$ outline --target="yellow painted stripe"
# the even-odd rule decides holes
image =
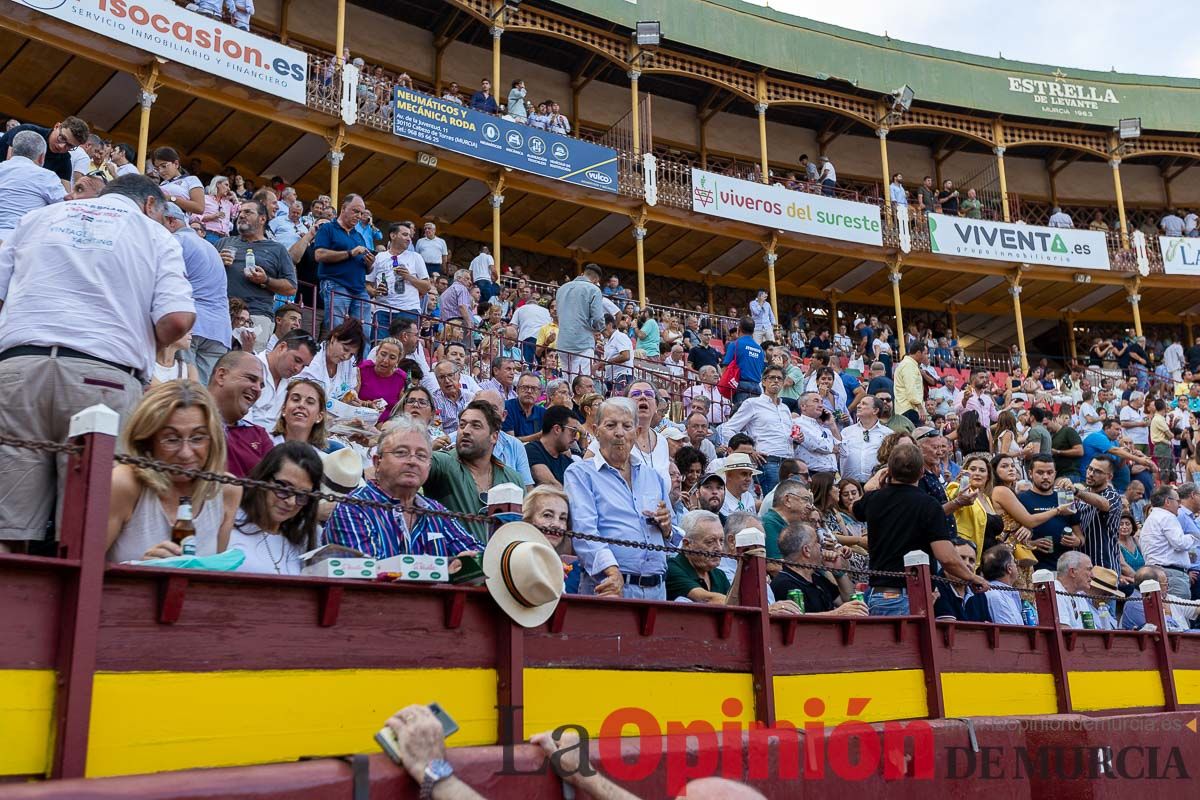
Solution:
[[[941,677],[946,717],[997,716],[1057,713],[1057,699],[1054,678],[1049,674],[1027,673],[943,673]]]
[[[1173,670],[1178,700],[1182,704],[1200,704],[1200,670],[1180,669]]]
[[[0,750],[0,775],[24,775],[45,774],[48,770],[53,738],[53,714],[55,695],[56,673],[52,670],[0,670],[0,736],[3,740]]]
[[[927,696],[922,669],[779,676],[773,678],[777,720],[790,722],[799,727],[806,721],[822,720],[827,724],[836,724],[847,719],[873,721],[927,717]],[[869,700],[860,713],[853,713],[850,700],[856,698]],[[817,702],[807,703],[810,699],[820,700],[821,711],[817,710]]]
[[[665,672],[630,670],[554,669],[531,668],[524,671],[525,691],[525,737],[569,723],[582,726],[593,736],[598,735],[604,720],[612,713],[623,708],[636,708],[651,714],[664,734],[668,720],[685,724],[703,719],[718,728],[725,721],[740,720],[743,724],[754,720],[754,702],[752,676],[742,673]],[[735,698],[741,710],[726,716],[722,705],[727,698]],[[631,724],[625,731],[625,735],[633,736],[639,733]],[[652,731],[642,730],[643,735],[653,735]]]
[[[1073,671],[1068,673],[1072,705],[1075,710],[1096,710],[1152,706],[1161,706],[1165,703],[1161,676],[1158,671],[1148,670],[1132,671]]]
[[[497,715],[495,708],[496,672],[489,669],[435,669],[427,670],[326,670],[234,671],[183,673],[149,672],[96,673],[87,772],[89,777],[294,760],[303,756],[323,756],[377,751],[372,737],[391,713],[405,705],[438,701],[461,726],[451,743],[457,746],[488,744],[496,741]]]

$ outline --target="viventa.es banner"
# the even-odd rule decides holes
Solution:
[[[928,218],[931,252],[940,254],[980,259],[1087,269],[1109,269],[1109,261],[1104,232],[1005,223],[936,214],[930,214]]]

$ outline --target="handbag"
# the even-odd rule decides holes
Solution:
[[[718,391],[725,399],[731,399],[736,391],[740,378],[740,371],[735,358],[726,366],[717,384]]]

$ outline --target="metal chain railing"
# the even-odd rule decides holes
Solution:
[[[142,456],[117,453],[113,458],[118,463],[221,484],[269,491],[292,496],[390,511],[404,511],[439,516],[465,523],[489,524],[493,518],[489,515],[458,512],[445,509],[436,511],[395,501],[379,501],[316,490],[307,490],[279,482],[236,477],[229,474],[185,467]],[[624,540],[591,533],[548,526],[537,526],[543,532],[557,534],[572,539],[676,555],[680,554],[709,558],[731,557],[728,552]],[[856,568],[848,564],[835,566],[823,563],[811,563],[764,556],[766,562],[799,569],[828,570],[860,576],[907,579],[907,572]],[[8,446],[42,452],[76,454],[83,450],[79,444],[24,439],[0,434],[0,446]],[[1105,604],[1116,597],[1054,590],[1056,595],[1088,599]],[[933,582],[965,588],[972,585],[967,581],[943,575],[934,575]],[[1036,589],[992,585],[988,591],[1007,591],[1031,595],[1036,593]],[[1164,602],[1182,605],[1193,605],[1184,601],[1169,600],[1164,597]]]

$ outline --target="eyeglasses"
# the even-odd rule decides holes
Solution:
[[[187,439],[177,436],[166,436],[159,439],[159,443],[162,448],[169,452],[174,452],[180,450],[185,441],[191,449],[195,450],[209,445],[211,437],[207,435],[196,435],[186,438]]]
[[[303,505],[307,502],[309,498],[299,495],[285,489],[275,489],[273,492],[277,498],[283,501],[290,501],[297,505]]]
[[[425,407],[430,407],[431,403],[427,399],[412,397],[414,398],[409,398],[404,401],[404,406]]]
[[[397,448],[397,449],[386,451],[380,451],[380,455],[389,456],[402,461],[409,460],[413,460],[419,463],[427,463],[431,461],[431,454],[424,451],[415,451],[404,448]]]
[[[656,393],[652,390],[635,390],[627,392],[627,397],[632,398],[642,397],[651,398],[656,398]]]

